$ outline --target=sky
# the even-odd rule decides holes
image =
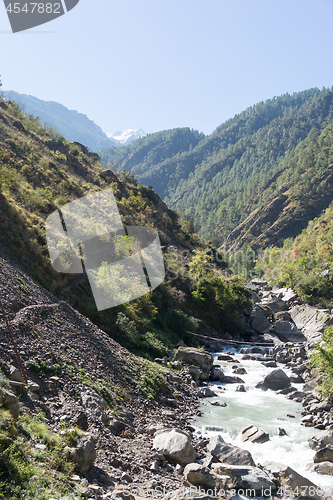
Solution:
[[[52,100],[85,114],[107,132],[141,128],[148,133],[176,127],[189,127],[208,134],[223,122],[255,103],[286,93],[291,93],[314,87],[331,87],[333,83],[333,32],[332,28],[333,0],[80,0],[77,6],[65,15],[39,27],[19,33],[12,34],[3,1],[0,0],[0,73],[4,90],[13,90],[45,100]]]

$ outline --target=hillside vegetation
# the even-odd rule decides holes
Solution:
[[[236,334],[242,331],[242,310],[248,303],[248,295],[240,280],[225,273],[225,264],[213,246],[199,240],[193,232],[191,222],[168,208],[152,189],[139,184],[132,176],[124,173],[118,178],[111,172],[104,172],[96,154],[91,153],[84,147],[52,135],[39,124],[38,120],[19,111],[16,105],[2,102],[0,104],[0,205],[0,245],[35,279],[52,292],[66,300],[110,335],[134,351],[148,357],[162,355],[180,338],[185,338],[189,332],[207,331],[214,327],[222,333],[233,326]],[[46,244],[44,222],[48,215],[68,202],[94,191],[109,188],[113,187],[124,225],[146,225],[158,228],[165,255],[166,281],[151,293],[132,302],[103,312],[97,311],[86,275],[68,275],[57,273],[51,267]]]
[[[146,184],[151,184],[170,206],[193,218],[198,233],[210,239],[217,245],[227,242],[237,248],[245,244],[258,246],[282,243],[283,238],[295,236],[304,228],[310,219],[318,215],[331,201],[329,185],[331,180],[329,153],[330,129],[323,133],[333,120],[333,89],[311,89],[306,91],[274,98],[251,107],[218,127],[214,133],[206,137],[197,136],[199,140],[195,145],[191,140],[191,131],[187,130],[188,142],[193,146],[183,150],[172,142],[172,154],[164,155],[167,138],[174,137],[171,130],[159,134],[161,144],[157,147],[154,134],[133,143],[131,149],[120,148],[115,151],[103,150],[101,156],[104,164],[116,164],[115,168],[129,170]],[[317,195],[323,187],[323,196],[316,197],[307,217],[301,209],[294,220],[286,214],[293,213],[295,198],[306,206],[313,193]],[[305,172],[314,167],[313,162],[320,162],[321,175],[328,178],[327,184],[317,177],[309,181]],[[255,239],[272,224],[281,226],[276,233],[275,229],[260,241]],[[301,171],[303,180],[310,189],[307,196],[297,177]],[[322,152],[312,150],[314,140]],[[250,229],[259,218],[252,234]],[[297,162],[295,175],[292,163]],[[316,158],[322,154],[322,161]],[[307,166],[307,157],[311,160]],[[158,156],[159,149],[163,154]]]

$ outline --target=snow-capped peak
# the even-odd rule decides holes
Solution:
[[[107,133],[107,136],[115,141],[119,142],[120,145],[126,145],[141,137],[145,136],[146,134],[142,129],[136,130],[130,129],[128,129],[124,131],[117,131],[113,133]]]

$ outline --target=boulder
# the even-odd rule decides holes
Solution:
[[[298,490],[302,491],[302,487],[307,488],[313,487],[315,492],[321,489],[306,478],[297,473],[297,472],[287,465],[275,462],[270,462],[264,465],[264,469],[270,473],[277,481],[282,482],[283,486],[291,488],[292,490],[296,490],[298,487]],[[311,495],[311,499],[316,500],[320,500],[323,498],[315,494]]]
[[[202,398],[217,397],[217,394],[214,392],[208,387],[205,387],[201,389],[200,390],[198,393],[198,397]]]
[[[188,372],[189,372],[191,376],[194,381],[198,381],[201,377],[202,376],[202,372],[198,366],[192,365],[188,367]]]
[[[223,361],[235,361],[233,357],[231,355],[225,354],[219,354],[217,357],[218,360]]]
[[[215,488],[216,484],[216,480],[211,472],[208,468],[203,465],[196,463],[191,463],[185,466],[184,472],[184,476],[187,481],[192,485],[197,487],[208,488]]]
[[[213,365],[213,356],[209,353],[196,348],[189,348],[179,347],[176,352],[174,356],[174,361],[180,361],[186,364],[195,365],[199,366],[203,373],[204,379],[208,379]],[[200,378],[202,379],[202,375]]]
[[[318,449],[316,450],[323,448],[328,445],[333,445],[333,430],[328,430],[330,431],[322,431],[318,434],[317,435],[310,438],[309,439],[309,446],[313,449]]]
[[[257,304],[253,306],[250,316],[250,327],[258,333],[261,334],[269,333],[271,325],[270,321],[267,317],[268,314],[266,310],[264,310],[262,306],[261,306]]]
[[[331,462],[333,462],[333,445],[328,445],[323,448],[319,449],[316,453],[314,457],[314,463],[318,463],[326,461]]]
[[[235,376],[224,376],[224,378],[220,381],[223,383],[228,383],[232,384],[235,383],[239,384],[243,384],[245,383],[243,379],[239,377]]]
[[[98,417],[102,418],[103,421],[106,421],[107,418],[104,409],[108,406],[106,401],[96,392],[92,389],[88,388],[84,388],[81,392],[81,398],[82,406],[87,409],[91,411]]]
[[[196,453],[192,445],[190,436],[185,431],[174,429],[165,430],[159,431],[153,441],[153,448],[158,452],[164,455],[166,459],[172,463],[177,463],[184,466],[195,461],[196,457]]]
[[[259,388],[263,390],[269,390],[267,389],[276,390],[280,390],[290,386],[290,382],[289,378],[283,370],[279,368],[274,370],[266,376],[264,380],[256,385],[256,388]]]
[[[14,420],[17,420],[19,416],[20,410],[18,398],[15,395],[15,394],[8,390],[3,388],[0,388],[0,405],[4,404],[8,409],[12,416]]]
[[[293,322],[284,320],[278,320],[274,325],[272,330],[282,341],[289,342],[306,342],[306,338]]]
[[[314,307],[304,304],[294,306],[290,311],[291,317],[298,329],[302,331],[307,340],[311,343],[316,343],[321,341],[321,334],[323,331],[324,327],[328,326],[333,324],[333,319],[329,311],[325,309],[318,309]]]
[[[68,459],[75,463],[78,469],[82,472],[87,472],[93,465],[96,458],[96,454],[95,443],[93,436],[84,436],[78,440],[76,447],[72,448],[66,447],[64,451]]]
[[[219,381],[224,377],[224,373],[219,365],[213,365],[212,370],[211,368],[210,379],[213,381]]]
[[[238,387],[237,385],[236,392],[247,392],[245,386],[243,385],[239,385]]]
[[[333,463],[328,461],[323,461],[325,462],[316,463],[312,469],[313,471],[319,473],[317,474],[333,476]]]
[[[221,436],[218,435],[211,438],[207,446],[207,451],[217,460],[224,463],[234,465],[247,465],[254,466],[255,464],[250,452],[249,452],[238,447],[225,442]]]
[[[241,438],[244,442],[248,441],[256,443],[263,443],[268,441],[269,439],[269,434],[261,430],[255,426],[251,425],[241,430]]]
[[[20,370],[13,366],[10,366],[9,369],[9,380],[25,384],[25,380]]]
[[[243,367],[235,367],[233,371],[234,371],[234,373],[238,375],[242,375],[247,374],[247,372],[245,368]]]
[[[226,475],[230,476],[236,489],[249,490],[254,490],[256,493],[266,489],[272,492],[276,490],[276,485],[265,471],[256,467],[249,466],[231,465],[224,463],[220,464],[212,464],[213,470],[220,474]]]

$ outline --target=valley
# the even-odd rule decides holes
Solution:
[[[0,497],[5,499],[143,499],[151,490],[157,499],[181,500],[198,498],[196,488],[225,490],[225,498],[259,498],[266,488],[266,498],[331,498],[333,407],[332,343],[333,279],[332,173],[333,157],[333,89],[313,89],[260,102],[218,127],[210,137],[185,127],[146,135],[125,146],[100,149],[98,154],[89,150],[88,145],[70,141],[23,111],[13,102],[0,99],[0,296],[29,379],[28,388],[24,384],[4,319],[0,314]],[[166,273],[165,281],[147,295],[105,311],[98,311],[86,274],[58,274],[51,266],[45,232],[45,218],[74,200],[112,187],[123,226],[147,226],[158,230]],[[257,426],[270,439],[252,444],[240,439],[239,432],[247,426]],[[281,386],[269,385],[268,380],[277,369]],[[279,448],[271,465],[262,463]],[[305,497],[295,488],[307,487]],[[247,488],[255,494],[239,496]],[[104,282],[106,292],[113,283]],[[219,498],[207,492],[205,498]]]

